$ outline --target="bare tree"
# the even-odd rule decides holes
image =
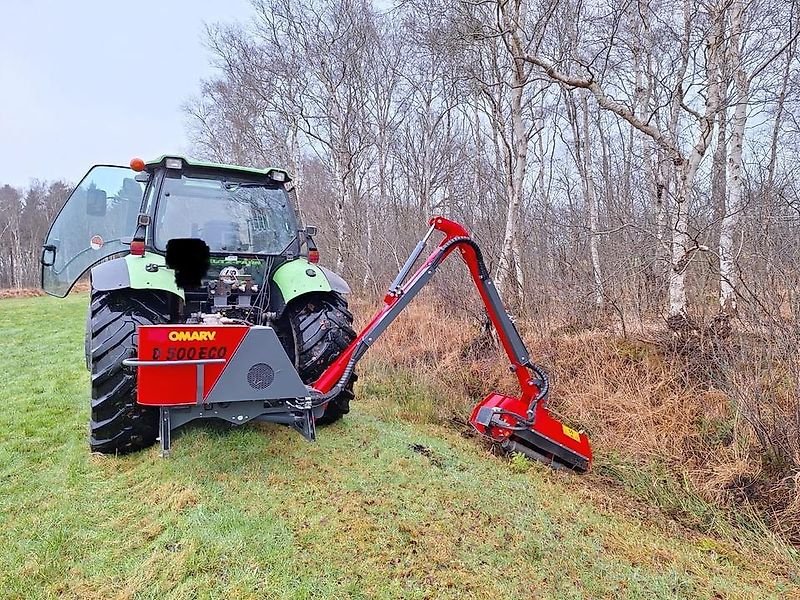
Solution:
[[[39,286],[39,261],[41,246],[52,220],[67,198],[69,191],[69,185],[60,181],[50,183],[34,180],[27,189],[22,190],[6,185],[0,186],[0,246],[5,249],[0,255],[0,288],[34,288]]]
[[[600,107],[617,115],[641,132],[652,138],[665,152],[677,170],[677,188],[672,216],[671,265],[669,288],[668,315],[674,327],[681,328],[688,318],[688,305],[686,289],[686,270],[694,255],[702,247],[690,236],[688,218],[688,205],[691,199],[696,174],[710,142],[720,104],[719,64],[724,40],[723,29],[725,10],[721,2],[707,6],[697,5],[691,0],[683,0],[683,28],[679,36],[680,53],[677,58],[678,66],[672,89],[672,106],[671,127],[666,130],[660,129],[650,121],[639,118],[630,107],[607,93],[602,81],[595,78],[591,59],[578,59],[578,66],[587,72],[588,76],[576,76],[560,71],[555,63],[537,54],[527,54],[525,59],[543,70],[547,75],[569,88],[585,89],[591,92]],[[679,117],[678,106],[694,120],[694,142],[687,151],[683,150],[676,130]],[[693,86],[698,87],[705,96],[702,109],[696,110],[690,106],[686,91]],[[687,66],[692,56],[700,63],[695,73],[691,74],[694,80],[687,88],[684,80]],[[692,24],[701,20],[709,25],[700,37],[693,36]],[[611,47],[605,46],[606,55],[610,57]],[[636,95],[628,91],[628,98]]]

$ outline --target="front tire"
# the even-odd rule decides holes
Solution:
[[[136,370],[124,367],[122,363],[124,359],[136,357],[138,340],[137,327],[143,325],[163,324],[169,321],[169,300],[165,294],[146,290],[123,289],[108,292],[92,290],[87,334],[91,379],[90,447],[92,451],[107,454],[127,454],[155,444],[158,432],[158,411],[154,408],[142,406],[136,403]]]
[[[287,352],[296,365],[303,383],[313,383],[336,358],[343,352],[356,336],[353,326],[353,316],[348,310],[346,300],[336,292],[302,297],[288,306],[283,318],[288,321],[291,328],[294,348],[287,348]],[[350,411],[350,401],[355,397],[353,387],[358,375],[354,373],[339,394],[329,401],[322,416],[315,421],[319,425],[326,425],[339,420]]]

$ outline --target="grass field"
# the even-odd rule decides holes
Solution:
[[[91,455],[87,450],[88,378],[82,355],[86,296],[71,296],[62,302],[47,298],[0,300],[0,540],[0,598],[671,598],[800,598],[800,571],[790,552],[767,541],[748,547],[750,536],[714,537],[684,528],[595,476],[581,477],[550,471],[538,465],[492,456],[478,443],[442,426],[397,419],[382,384],[362,379],[359,401],[342,423],[320,430],[318,444],[308,444],[297,434],[277,426],[257,425],[231,430],[198,426],[174,438],[173,457],[161,460],[155,448],[123,459]]]

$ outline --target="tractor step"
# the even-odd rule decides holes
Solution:
[[[173,431],[192,421],[204,419],[214,419],[223,420],[237,426],[254,421],[269,422],[289,426],[301,434],[308,442],[316,441],[316,419],[320,416],[321,410],[311,408],[297,409],[286,406],[266,407],[264,401],[244,401],[240,402],[193,406],[167,406],[163,405],[159,407],[159,437],[161,456],[165,458],[169,457],[171,449],[171,439]]]

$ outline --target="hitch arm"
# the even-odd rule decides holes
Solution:
[[[527,349],[505,308],[483,260],[481,250],[462,225],[440,216],[429,219],[430,229],[424,238],[419,242],[394,280],[384,298],[384,303],[364,328],[339,357],[331,364],[312,385],[319,401],[326,401],[338,394],[349,379],[357,362],[419,292],[428,283],[444,260],[454,251],[458,250],[470,273],[511,364],[511,370],[517,375],[522,391],[522,399],[529,404],[528,416],[532,419],[536,404],[546,396],[549,386],[548,378],[544,371],[532,363]],[[408,281],[403,283],[414,264],[422,253],[426,243],[434,230],[442,232],[445,236]]]

